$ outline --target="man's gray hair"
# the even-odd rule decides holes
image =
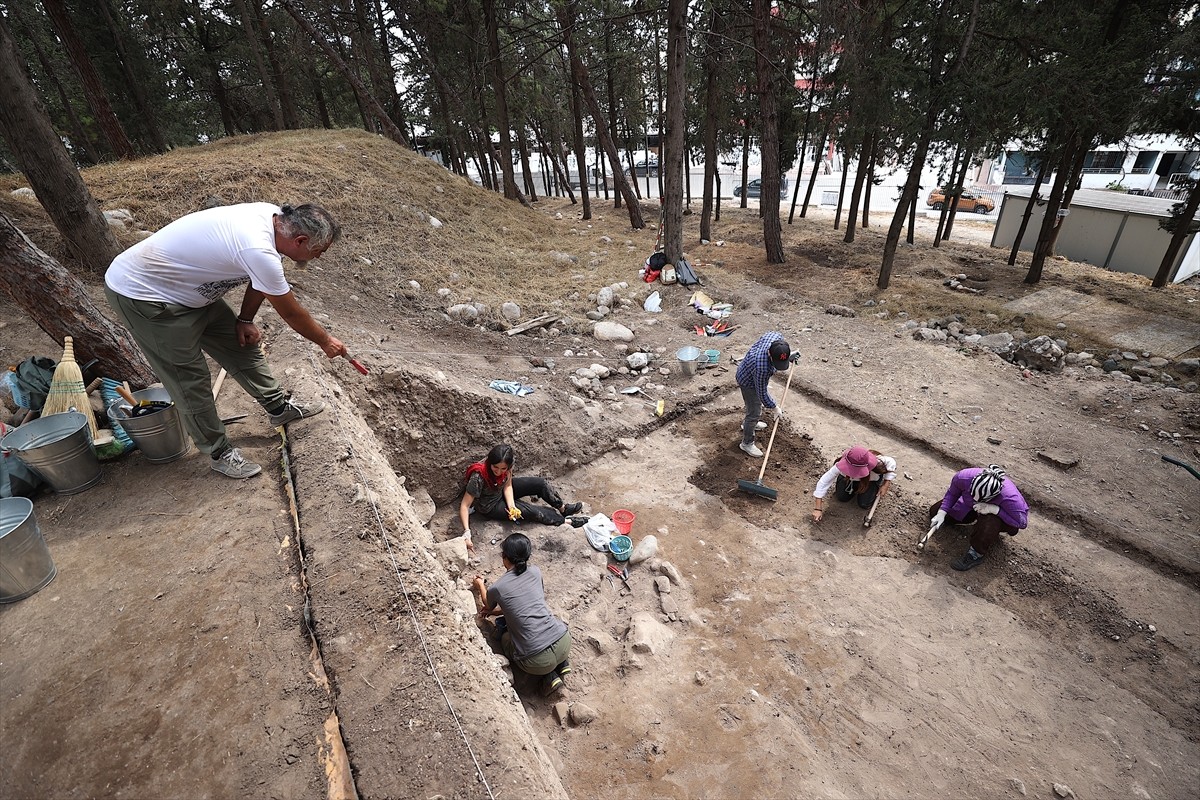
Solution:
[[[341,231],[340,226],[329,212],[318,205],[305,203],[295,207],[288,205],[281,206],[281,223],[284,233],[289,236],[305,235],[309,237],[311,247],[316,248],[328,247],[340,237]]]

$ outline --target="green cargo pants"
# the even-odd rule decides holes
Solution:
[[[225,428],[220,420],[212,394],[210,369],[203,355],[208,354],[265,409],[276,408],[284,402],[285,394],[273,376],[260,346],[240,347],[237,340],[236,315],[224,299],[198,309],[175,304],[127,298],[105,287],[107,301],[127,327],[178,408],[186,429],[200,451],[208,454],[221,453],[230,447]]]

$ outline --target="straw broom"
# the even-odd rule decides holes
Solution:
[[[96,421],[86,391],[81,370],[74,357],[72,336],[64,339],[64,350],[63,357],[54,370],[46,401],[42,411],[42,416],[69,411],[73,408],[83,414],[88,420],[92,441],[96,439],[98,432]]]

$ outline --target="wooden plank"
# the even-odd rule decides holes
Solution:
[[[507,335],[511,336],[550,324],[558,319],[558,315],[552,314],[546,314],[514,327],[506,331]]]

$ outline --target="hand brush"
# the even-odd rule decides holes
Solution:
[[[88,420],[91,438],[93,442],[98,434],[98,428],[86,391],[81,369],[74,357],[72,337],[66,336],[64,342],[64,352],[61,360],[55,368],[45,403],[41,412],[43,416],[69,411],[73,409],[83,414]]]
[[[138,400],[126,389],[122,386],[118,385],[114,387],[120,396],[132,407],[129,413],[129,417],[138,417],[157,412],[170,407],[173,403],[164,401],[144,400]]]

